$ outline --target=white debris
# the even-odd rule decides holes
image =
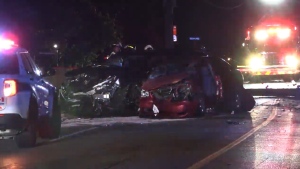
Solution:
[[[116,124],[144,124],[155,123],[168,122],[183,121],[188,119],[151,119],[141,118],[134,116],[136,117],[113,117],[103,118],[85,119],[69,119],[62,122],[62,127],[73,127],[86,125],[93,126],[110,126]]]
[[[293,108],[297,109],[300,109],[300,105],[298,105]]]

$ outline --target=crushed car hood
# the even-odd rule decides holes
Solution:
[[[175,74],[166,76],[162,76],[154,79],[149,79],[143,83],[142,88],[142,89],[150,91],[148,90],[151,90],[156,89],[163,86],[168,85],[175,84],[188,77],[189,77],[189,74],[184,72],[184,73]]]

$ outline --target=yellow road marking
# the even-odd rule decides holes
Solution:
[[[276,117],[277,113],[277,107],[275,107],[272,111],[271,115],[261,124],[258,126],[257,126],[239,138],[223,148],[214,153],[199,161],[194,164],[187,169],[198,169],[204,166],[210,162],[215,159],[229,150],[233,148],[245,140],[252,135],[257,131],[263,127],[264,127],[267,125]],[[276,101],[273,102],[276,103]]]

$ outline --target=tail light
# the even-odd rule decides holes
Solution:
[[[14,96],[17,92],[17,85],[15,80],[6,80],[4,81],[4,85],[3,92],[5,97]]]

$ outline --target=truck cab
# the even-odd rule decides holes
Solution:
[[[263,20],[257,25],[252,27],[247,30],[247,36],[245,39],[244,47],[247,55],[244,59],[244,63],[238,67],[240,71],[244,74],[246,80],[251,80],[251,77],[257,77],[254,79],[263,79],[264,76],[271,77],[281,78],[284,81],[289,82],[298,78],[300,62],[299,51],[299,37],[298,28],[293,22],[286,19],[279,18],[275,17],[271,17]]]

